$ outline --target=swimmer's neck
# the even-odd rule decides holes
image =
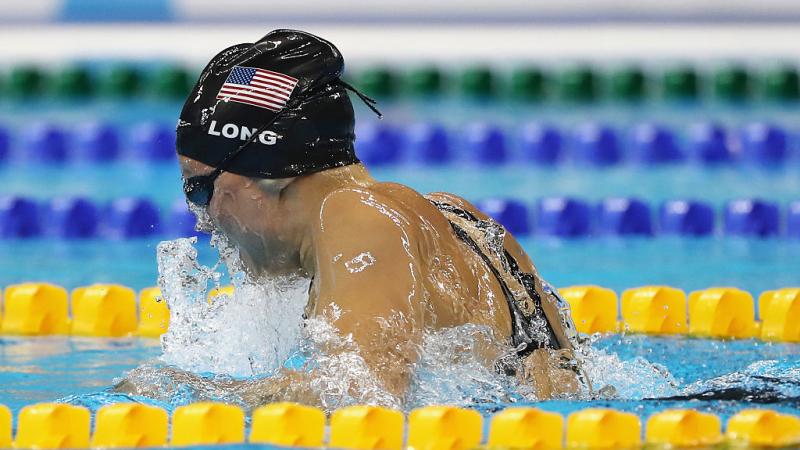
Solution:
[[[281,208],[286,219],[281,222],[281,239],[285,244],[285,255],[267,255],[262,252],[243,252],[242,257],[248,267],[252,268],[254,273],[261,276],[296,274],[313,279],[316,271],[316,256],[313,237],[316,229],[320,227],[320,212],[325,198],[334,191],[346,188],[367,188],[377,182],[361,163],[351,165],[327,170],[295,178],[280,191]]]

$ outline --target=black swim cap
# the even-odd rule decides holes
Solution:
[[[255,43],[240,44],[227,48],[214,57],[205,68],[183,107],[177,129],[177,152],[216,168],[228,156],[245,146],[236,157],[225,163],[224,170],[246,176],[260,178],[287,178],[359,162],[354,151],[354,111],[346,90],[352,88],[340,79],[344,66],[343,58],[337,48],[330,42],[305,32],[292,30],[274,30]]]

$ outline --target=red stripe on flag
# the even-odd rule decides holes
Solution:
[[[254,88],[254,91],[267,93],[278,96],[288,101],[290,94],[283,90],[280,90],[270,86],[265,86],[257,82],[252,82],[250,87]]]
[[[240,95],[236,95],[222,94],[221,97],[235,101],[242,100],[246,100],[251,103],[261,105],[270,109],[274,109],[278,110],[282,109],[282,107],[269,102],[266,102],[262,100]]]
[[[292,82],[297,83],[299,80],[295,78],[288,75],[272,71],[266,69],[256,68],[256,72],[259,73],[264,73],[269,74],[275,76],[284,78]]]
[[[259,81],[251,81],[249,85],[226,82],[223,86],[246,88],[255,88],[255,90],[266,92],[271,92],[277,95],[285,96],[283,97],[288,100],[290,95],[291,95],[291,91],[281,88],[275,87],[271,84],[266,84]]]
[[[255,106],[267,109],[275,112],[280,111],[281,108],[277,108],[260,102],[253,101],[246,99],[240,98],[233,96],[222,95],[218,95],[217,98],[219,99],[241,103]]]
[[[237,97],[247,98],[256,101],[264,103],[277,108],[281,108],[285,106],[285,103],[281,103],[251,95],[247,93],[238,92],[232,93],[227,93],[221,92],[220,95],[232,97],[236,96]]]
[[[271,79],[258,77],[254,77],[251,82],[251,84],[256,84],[273,86],[276,89],[284,91],[289,94],[293,91],[294,85],[289,85],[278,83]]]
[[[252,78],[252,81],[256,81],[264,83],[269,83],[281,88],[291,91],[296,85],[296,83],[287,83],[283,81],[274,79],[273,77],[265,76],[259,76],[257,75]]]
[[[286,103],[284,99],[268,93],[263,93],[260,91],[254,91],[250,89],[234,88],[235,89],[227,88],[223,86],[219,93],[223,94],[227,94],[234,95],[239,94],[243,95],[250,96],[274,103],[274,104],[282,106]]]
[[[287,101],[290,97],[290,95],[271,87],[263,87],[257,83],[253,83],[249,85],[242,85],[234,83],[226,83],[220,88],[235,89],[240,89],[244,91],[254,92],[258,92],[275,96],[280,98]]]

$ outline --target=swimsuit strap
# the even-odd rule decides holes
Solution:
[[[560,346],[551,325],[542,309],[542,300],[536,288],[536,275],[522,271],[516,261],[501,244],[506,231],[497,222],[481,220],[470,212],[444,202],[429,199],[447,218],[456,236],[469,247],[478,254],[498,281],[505,295],[512,319],[512,344],[517,350],[518,356],[524,356],[539,348],[559,348]]]

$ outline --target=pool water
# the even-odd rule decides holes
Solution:
[[[589,406],[608,406],[636,413],[643,416],[668,407],[689,407],[727,416],[755,402],[783,411],[800,413],[800,344],[771,344],[751,340],[730,342],[633,336],[600,338],[595,347],[621,359],[604,360],[596,371],[609,384],[617,386],[619,397],[612,400],[543,402],[536,406],[564,413]],[[554,285],[598,284],[618,291],[651,283],[669,285],[689,291],[714,286],[736,286],[757,295],[764,290],[800,285],[800,241],[788,239],[745,239],[718,235],[699,239],[675,237],[554,239],[534,235],[520,239],[545,278]],[[764,171],[729,168],[715,171],[689,166],[648,169],[626,166],[602,170],[566,166],[554,171],[539,168],[514,166],[482,168],[472,166],[431,169],[407,165],[374,170],[377,178],[405,183],[423,192],[441,190],[456,192],[468,198],[509,197],[533,202],[538,197],[573,194],[587,200],[634,195],[653,202],[671,198],[696,197],[718,206],[731,198],[760,196],[783,202],[795,199],[797,178],[791,170]],[[16,410],[29,403],[63,399],[93,408],[127,398],[106,392],[112,381],[140,364],[158,357],[162,353],[157,341],[132,339],[110,340],[50,338],[1,339],[0,385],[14,387],[3,395],[3,402]],[[165,236],[125,241],[36,239],[0,241],[0,286],[31,280],[49,281],[70,288],[97,282],[119,283],[138,289],[155,285],[158,273],[155,261],[156,246]],[[61,168],[41,167],[34,171],[5,168],[3,191],[45,199],[57,195],[80,195],[99,201],[132,195],[150,198],[164,210],[180,198],[180,181],[175,163],[137,166],[111,165],[82,170],[80,178]],[[218,255],[203,238],[198,246],[200,260],[211,265]],[[487,413],[504,407],[503,402],[471,403]],[[679,399],[683,396],[696,396],[708,390],[714,393],[709,399]],[[663,366],[663,373],[640,359]],[[748,183],[740,182],[746,173]]]
[[[568,127],[587,120],[601,120],[623,129],[644,118],[682,129],[697,120],[716,120],[732,128],[753,120],[774,122],[790,130],[790,157],[782,167],[723,166],[710,168],[688,163],[646,168],[628,163],[602,169],[567,163],[551,168],[521,162],[519,155],[507,164],[487,167],[461,162],[434,168],[408,162],[371,168],[377,179],[404,183],[421,192],[450,191],[473,201],[493,197],[520,199],[529,204],[545,196],[573,196],[593,202],[608,197],[638,197],[655,206],[663,200],[688,198],[702,200],[716,207],[718,223],[722,204],[736,198],[762,198],[782,205],[800,199],[800,179],[797,175],[798,145],[793,125],[798,117],[796,108],[755,104],[748,107],[715,104],[690,107],[647,103],[636,107],[600,104],[595,106],[525,105],[510,103],[470,103],[452,99],[438,102],[388,102],[383,110],[397,125],[424,120],[438,120],[455,129],[481,116],[510,129],[532,120]],[[768,343],[756,340],[722,341],[676,337],[648,337],[633,335],[595,336],[589,366],[596,387],[613,386],[616,393],[608,398],[536,402],[535,406],[565,414],[588,406],[606,406],[646,416],[666,408],[683,407],[714,413],[725,418],[742,409],[755,405],[800,415],[800,344]],[[757,295],[766,290],[800,285],[800,240],[780,237],[768,239],[738,238],[716,234],[703,238],[665,237],[556,239],[533,235],[519,239],[547,281],[557,287],[594,283],[617,291],[649,284],[669,285],[688,291],[715,286],[735,286]],[[27,338],[1,337],[0,342],[0,401],[16,412],[29,403],[59,400],[92,408],[130,398],[109,392],[109,387],[127,371],[163,355],[157,339],[92,339],[53,337]],[[0,287],[25,281],[47,281],[71,288],[98,282],[117,283],[139,289],[157,285],[156,249],[160,241],[179,237],[166,232],[158,236],[129,240],[88,239],[67,241],[58,239],[0,240]],[[83,196],[98,202],[131,196],[149,198],[164,212],[181,199],[181,182],[176,162],[125,162],[94,165],[0,165],[0,194],[22,195],[44,200],[62,196]],[[0,119],[16,130],[35,120],[53,120],[67,127],[102,117],[124,128],[144,118],[174,124],[178,103],[131,102],[122,112],[116,102],[0,104]],[[448,402],[474,407],[488,414],[512,404],[529,404],[512,394],[501,401],[477,392],[451,392],[444,388],[440,394],[419,398],[416,403]],[[198,245],[200,261],[211,266],[219,256],[202,237]],[[135,397],[171,409],[188,401],[184,396],[165,403]],[[461,386],[459,379],[442,377],[431,382],[457,388]],[[461,371],[449,376],[470,378],[471,373]],[[360,106],[359,118],[368,117]]]
[[[563,287],[580,284],[598,284],[620,292],[625,289],[650,284],[665,284],[689,291],[715,286],[733,286],[750,292],[755,296],[766,290],[798,285],[800,276],[800,243],[778,239],[767,240],[724,238],[687,239],[679,238],[644,238],[559,240],[531,237],[520,240],[545,279],[555,286]],[[156,238],[110,243],[104,240],[76,241],[43,240],[18,242],[0,241],[0,254],[15,256],[0,259],[0,286],[27,281],[48,281],[71,288],[97,282],[122,284],[138,289],[155,286],[158,273],[155,263]],[[200,260],[210,263],[216,259],[216,252],[206,245],[200,246]]]
[[[590,406],[605,406],[635,413],[643,417],[667,408],[691,408],[714,413],[726,418],[746,406],[762,406],[788,413],[800,414],[800,344],[779,344],[748,340],[722,342],[699,339],[615,335],[597,338],[594,346],[598,351],[597,361],[593,366],[596,384],[616,386],[618,398],[606,400],[557,400],[534,403],[537,407],[566,414]],[[0,384],[14,387],[4,389],[3,403],[16,412],[25,405],[37,402],[59,400],[82,405],[94,410],[108,403],[130,400],[125,396],[108,392],[111,382],[126,371],[157,358],[161,353],[157,340],[135,339],[84,339],[52,337],[18,339],[5,337],[0,342]],[[470,405],[488,414],[508,406],[508,403],[481,402]],[[185,398],[171,403],[160,403],[141,398],[135,398],[170,409],[185,403]],[[465,402],[463,398],[451,398],[451,401]]]

